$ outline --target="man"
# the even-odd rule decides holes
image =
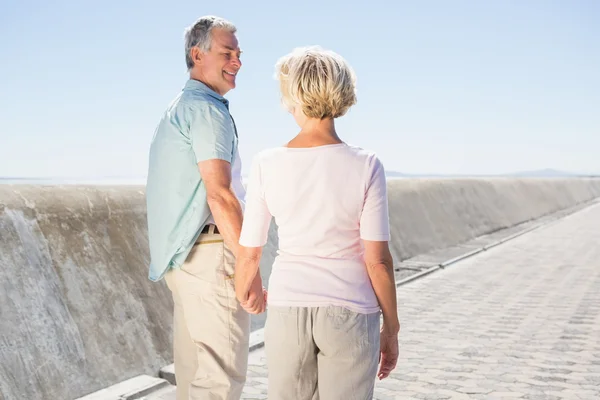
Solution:
[[[242,220],[244,189],[241,182],[237,132],[224,95],[236,86],[236,76],[241,67],[240,55],[235,26],[222,18],[207,16],[200,19],[185,31],[185,57],[190,77],[182,91],[169,106],[157,127],[150,150],[148,180],[146,190],[149,240],[151,260],[149,278],[157,282],[164,277],[174,298],[174,357],[177,386],[177,400],[200,399],[239,399],[246,379],[250,323],[249,315],[236,300],[233,275]],[[250,313],[264,311],[262,280],[257,276],[249,293]]]

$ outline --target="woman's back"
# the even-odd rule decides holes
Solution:
[[[310,307],[326,305],[339,305],[361,312],[376,312],[378,306],[363,260],[361,239],[386,242],[389,238],[384,170],[375,154],[341,143],[307,148],[275,148],[260,153],[255,159],[250,177],[248,199],[241,242],[246,242],[251,237],[263,239],[256,246],[263,245],[266,240],[266,220],[273,216],[278,227],[279,243],[279,254],[274,264],[269,285],[269,302],[273,305],[296,305]],[[260,227],[258,236],[249,232]]]

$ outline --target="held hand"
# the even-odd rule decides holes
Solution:
[[[263,288],[261,279],[255,279],[252,284],[248,293],[246,301],[240,302],[245,311],[251,314],[259,314],[265,311],[267,294],[266,289]]]
[[[390,334],[384,331],[380,332],[380,368],[378,374],[378,378],[381,380],[387,378],[392,371],[396,366],[399,356],[398,334]]]

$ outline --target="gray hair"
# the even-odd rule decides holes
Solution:
[[[233,23],[222,18],[214,16],[205,16],[198,19],[194,24],[187,28],[184,33],[185,43],[185,52],[186,62],[188,70],[192,69],[195,66],[190,53],[193,47],[198,47],[201,51],[206,52],[210,51],[212,41],[212,37],[211,33],[212,29],[217,28],[224,29],[232,33],[235,33],[237,29]]]

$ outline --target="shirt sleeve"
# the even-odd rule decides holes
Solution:
[[[192,111],[192,116],[190,122],[190,136],[192,145],[196,158],[196,162],[206,161],[212,159],[221,159],[231,163],[232,159],[235,133],[231,117],[226,109],[209,104],[198,107],[194,107]]]
[[[361,239],[373,241],[389,241],[390,237],[387,186],[384,167],[377,157],[372,157],[370,165],[367,175],[368,180],[364,203],[360,221],[360,231]]]
[[[258,157],[253,160],[247,187],[246,200],[246,204],[240,237],[239,244],[246,247],[263,247],[267,242],[269,229],[272,216],[265,201],[264,192],[264,187],[261,172],[261,167]]]

